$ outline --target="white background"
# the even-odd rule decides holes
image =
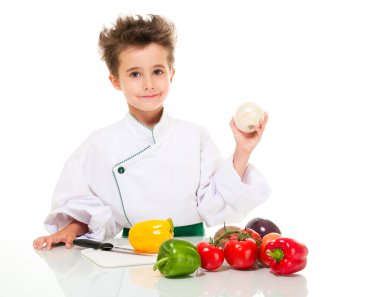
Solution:
[[[359,293],[371,284],[371,274],[365,279],[347,272],[370,269],[376,258],[372,249],[378,244],[378,209],[375,204],[380,196],[379,183],[380,157],[379,130],[380,68],[380,10],[377,1],[233,1],[179,1],[23,1],[0,3],[0,107],[1,151],[0,158],[1,236],[33,239],[45,233],[42,223],[50,207],[51,194],[66,158],[92,131],[121,119],[127,111],[125,100],[109,83],[107,70],[98,53],[97,38],[103,26],[109,26],[120,15],[131,13],[155,13],[165,15],[177,25],[176,73],[166,107],[172,116],[196,122],[208,128],[222,153],[226,157],[233,152],[234,142],[229,126],[229,121],[237,107],[245,101],[254,101],[268,111],[270,118],[262,141],[252,154],[251,160],[265,175],[272,187],[272,195],[267,202],[253,211],[248,218],[263,217],[273,220],[281,229],[283,234],[305,242],[310,250],[310,263],[307,269],[313,271],[313,266],[336,271],[336,280],[351,283],[359,280],[366,286],[358,285],[353,292]],[[310,285],[319,283],[318,277],[307,280]]]

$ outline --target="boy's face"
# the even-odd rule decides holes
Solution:
[[[169,92],[171,82],[175,71],[169,67],[167,56],[168,56],[167,49],[157,44],[153,43],[143,47],[129,47],[120,53],[119,58],[120,65],[117,78],[111,74],[110,79],[114,87],[118,90],[122,90],[127,101],[130,111],[135,113],[160,111]]]

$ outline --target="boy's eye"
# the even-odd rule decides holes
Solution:
[[[129,74],[131,75],[129,76],[134,77],[138,77],[142,75],[138,72],[133,72]]]
[[[156,75],[160,75],[164,73],[163,72],[161,69],[157,69],[152,72]]]

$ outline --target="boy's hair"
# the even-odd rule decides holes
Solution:
[[[156,43],[164,47],[168,52],[168,62],[170,67],[172,68],[174,64],[174,53],[176,38],[175,28],[174,24],[162,16],[149,14],[147,18],[143,18],[141,15],[120,17],[116,20],[116,24],[111,28],[105,28],[100,32],[98,45],[103,59],[105,62],[111,74],[118,77],[119,59],[119,54],[128,47],[131,46],[143,47],[152,43]]]

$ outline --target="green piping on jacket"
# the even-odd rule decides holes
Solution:
[[[141,150],[133,155],[118,163],[113,166],[112,171],[113,176],[116,184],[121,202],[123,212],[128,224],[132,227],[132,224],[127,216],[123,200],[121,190],[120,192],[120,187],[115,174],[114,169],[123,163],[128,161],[133,158],[139,155],[151,147],[149,144],[147,147]],[[153,143],[156,144],[156,140],[154,136],[154,131],[155,127],[159,124],[161,120],[157,123],[151,128],[139,121],[130,113],[129,113],[132,118],[139,124],[147,129],[151,131],[151,135],[153,140]],[[122,171],[123,172],[119,172],[120,174],[124,173],[124,167]]]

